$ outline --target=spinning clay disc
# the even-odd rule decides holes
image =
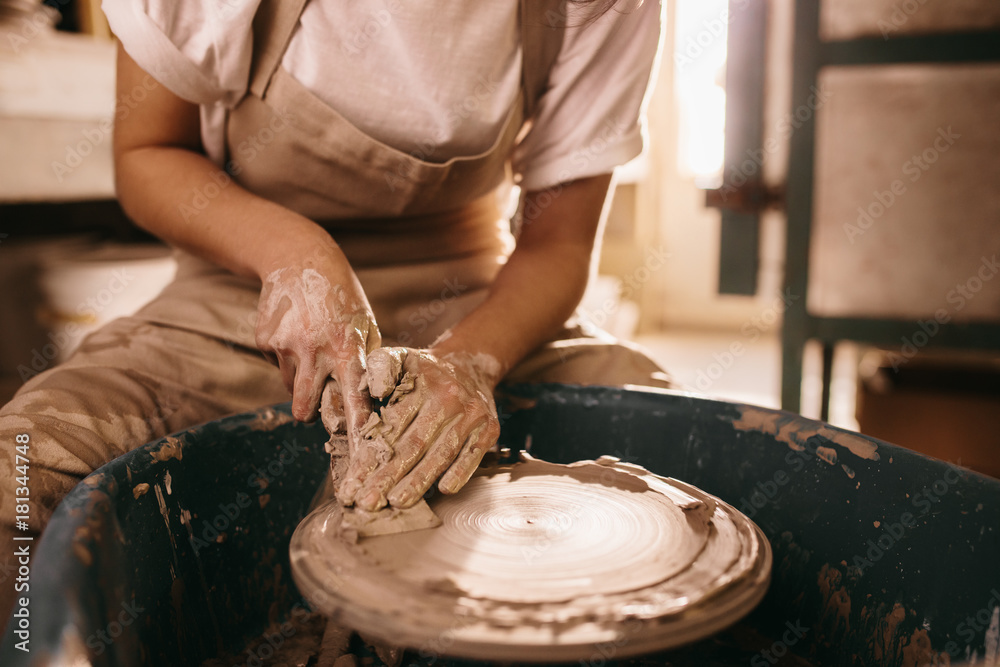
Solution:
[[[770,547],[759,528],[737,510],[699,489],[609,457],[565,466],[527,458],[519,463],[480,470],[457,495],[435,497],[429,504],[442,523],[436,528],[353,539],[343,531],[343,509],[334,501],[320,507],[301,522],[291,541],[291,563],[297,585],[313,606],[336,622],[392,644],[451,656],[490,660],[574,661],[591,657],[597,644],[614,643],[617,658],[670,648],[704,638],[739,620],[759,602],[767,588],[771,563]]]

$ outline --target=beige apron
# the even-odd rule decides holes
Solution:
[[[358,130],[280,69],[280,61],[306,0],[265,1],[254,24],[255,48],[248,96],[228,115],[227,136],[233,177],[243,186],[321,222],[344,249],[367,294],[387,343],[423,347],[481,303],[512,244],[508,223],[501,219],[496,194],[506,180],[506,163],[516,136],[533,107],[558,44],[540,16],[553,5],[539,0],[524,0],[533,15],[523,17],[524,91],[492,147],[483,154],[436,163],[423,161],[382,144]],[[241,278],[185,253],[178,253],[178,275],[159,297],[133,317],[118,319],[90,336],[68,362],[28,380],[11,402],[0,410],[0,442],[13,443],[18,432],[31,435],[31,530],[20,535],[40,533],[60,499],[87,474],[108,461],[151,440],[205,421],[290,399],[277,371],[254,347],[254,325],[260,282]],[[578,328],[567,328],[562,338],[533,353],[510,373],[506,380],[587,384],[668,386],[660,369],[640,351],[605,336],[583,336]],[[12,544],[14,456],[0,457],[0,544]],[[6,613],[13,595],[9,553],[0,556],[0,614]],[[239,149],[252,139],[257,141],[254,152]]]

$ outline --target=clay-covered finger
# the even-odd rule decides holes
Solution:
[[[405,362],[407,352],[405,348],[396,347],[374,349],[367,357],[367,378],[369,390],[372,397],[381,400],[387,398],[395,389],[404,371],[403,367]]]
[[[357,431],[367,420],[373,409],[373,403],[367,388],[366,370],[364,360],[359,351],[357,358],[345,360],[338,364],[334,374],[338,382],[343,400],[347,430],[350,435]]]
[[[348,408],[349,402],[345,404],[345,412],[353,409],[354,413],[347,417],[348,428],[347,432],[348,448],[350,453],[348,468],[336,494],[339,501],[346,506],[354,503],[358,492],[369,475],[379,464],[377,456],[378,450],[374,447],[359,434],[360,428],[353,426],[354,420],[354,414],[362,414],[362,409],[356,405],[352,408]],[[367,415],[372,415],[370,408]]]
[[[295,378],[297,369],[297,365],[293,357],[287,356],[281,356],[276,358],[280,374],[284,385],[290,394],[293,394],[295,383]]]
[[[357,507],[372,511],[386,505],[388,492],[420,461],[441,432],[458,420],[457,416],[447,420],[443,419],[441,413],[433,406],[423,406],[430,409],[424,410],[409,427],[399,437],[394,446],[391,458],[370,475],[355,499]]]
[[[349,448],[352,452],[349,464],[343,480],[336,492],[337,500],[345,506],[354,505],[358,493],[368,476],[377,466],[377,462],[374,451],[370,448],[352,446],[350,442],[351,437],[349,435]]]
[[[468,428],[462,423],[455,423],[442,432],[423,457],[391,490],[387,497],[389,502],[393,507],[404,508],[412,506],[422,497],[433,484],[453,463],[460,452],[463,444],[468,440]]]
[[[380,458],[386,461],[388,455],[385,451],[386,443],[374,442],[372,438],[378,436],[370,433],[372,424],[379,421],[378,414],[372,411],[370,401],[361,400],[356,396],[349,400],[345,401],[348,447],[350,453],[348,466],[336,494],[340,503],[346,506],[354,504],[361,489],[368,476],[380,465]],[[360,425],[356,425],[362,415],[368,415]]]
[[[491,418],[477,426],[469,436],[461,452],[441,478],[438,484],[438,489],[444,494],[453,494],[460,490],[468,481],[474,473],[486,452],[490,450],[496,443],[499,436],[499,425],[496,419]]]
[[[373,404],[366,388],[364,358],[359,350],[355,358],[347,359],[338,364],[335,375],[342,397],[344,413],[344,424],[347,434],[350,462],[344,478],[341,482],[336,494],[338,499],[342,504],[349,505],[354,502],[354,497],[367,475],[376,465],[373,453],[360,436],[361,429],[372,414]]]
[[[345,427],[350,435],[359,431],[372,413],[373,408],[373,404],[366,392],[348,391],[343,394],[343,401],[345,420]]]
[[[322,392],[320,404],[320,417],[323,424],[329,434],[346,433],[347,428],[343,398],[338,381],[334,378],[328,378]]]
[[[315,360],[300,360],[295,373],[292,408],[293,416],[300,421],[307,422],[312,422],[318,417],[321,397],[328,375],[315,367]]]
[[[382,339],[380,330],[375,321],[373,315],[369,312],[365,321],[363,333],[365,344],[365,354],[369,354],[382,346]]]
[[[359,351],[362,357],[361,362],[364,366],[364,358],[373,351],[381,346],[382,337],[380,331],[368,306],[366,301],[364,310],[354,313],[349,322],[349,326],[352,331],[352,338],[359,343]]]

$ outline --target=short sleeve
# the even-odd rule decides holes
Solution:
[[[523,190],[539,190],[567,181],[609,172],[640,154],[644,144],[643,115],[646,95],[660,48],[662,10],[660,0],[645,0],[637,7],[635,0],[619,2],[596,20],[573,16],[593,4],[576,5],[570,2],[570,17],[560,52],[550,74],[548,89],[541,99],[531,129],[513,150],[513,169]]]
[[[246,91],[252,48],[252,21],[260,0],[235,1],[229,0],[103,0],[102,6],[112,30],[125,50],[139,66],[179,97],[199,105],[234,105]]]

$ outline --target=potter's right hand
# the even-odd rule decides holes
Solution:
[[[338,384],[343,398],[345,425],[348,434],[356,433],[368,418],[373,407],[366,387],[366,360],[368,353],[380,346],[381,338],[372,310],[354,274],[350,269],[318,262],[308,266],[289,266],[272,271],[264,276],[255,335],[258,348],[277,362],[286,386],[292,394],[292,415],[300,421],[313,421],[317,416],[324,385],[331,379]]]

